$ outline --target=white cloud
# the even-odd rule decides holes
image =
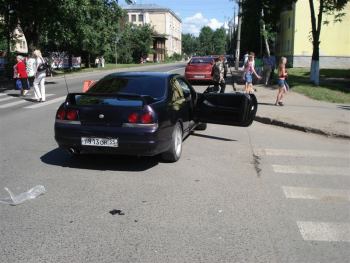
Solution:
[[[196,13],[196,14],[190,17],[185,18],[183,21],[182,30],[183,28],[183,33],[189,33],[198,36],[202,27],[207,26],[208,26],[212,29],[215,30],[219,28],[225,24],[223,23],[214,18],[210,19],[204,17],[202,13]]]

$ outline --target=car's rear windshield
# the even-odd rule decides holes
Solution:
[[[109,94],[124,93],[142,95],[147,95],[157,99],[165,97],[166,84],[167,82],[166,78],[153,76],[132,76],[124,77],[116,76],[108,77],[108,76],[95,83],[88,91],[88,93],[104,93]]]
[[[211,63],[213,62],[213,58],[192,58],[190,62],[190,64],[206,64]]]

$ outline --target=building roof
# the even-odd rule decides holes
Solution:
[[[122,8],[128,12],[136,11],[137,12],[143,11],[148,12],[168,12],[170,13],[181,22],[183,21],[171,10],[171,9],[157,5],[158,4],[137,4],[133,5],[130,5]]]

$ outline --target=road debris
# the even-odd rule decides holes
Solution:
[[[28,200],[34,199],[39,196],[45,193],[46,193],[46,191],[45,187],[41,185],[38,185],[30,189],[26,192],[18,194],[19,195],[14,195],[12,191],[6,187],[4,189],[8,192],[10,196],[6,198],[2,199],[0,199],[0,203],[2,203],[12,205],[14,206],[22,203]]]

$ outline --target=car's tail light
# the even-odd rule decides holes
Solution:
[[[140,120],[141,118],[141,123],[145,124],[149,124],[153,122],[153,116],[151,112],[147,112],[142,114]]]
[[[123,127],[144,127],[157,128],[158,126],[155,116],[155,114],[153,110],[149,107],[150,108],[146,108],[144,111],[140,112],[133,112],[128,115],[128,118],[127,123],[123,123]]]
[[[77,110],[69,109],[68,109],[66,113],[66,118],[71,121],[79,120],[78,119],[78,112]]]
[[[66,115],[66,110],[65,112],[64,108],[59,108],[56,115],[56,119],[63,120],[64,120]]]
[[[78,110],[74,109],[67,109],[63,107],[60,107],[57,112],[56,115],[56,121],[63,123],[80,124],[79,118],[79,114]]]
[[[128,118],[128,122],[131,123],[137,123],[139,118],[139,117],[138,113],[132,113],[130,114],[129,114]]]

